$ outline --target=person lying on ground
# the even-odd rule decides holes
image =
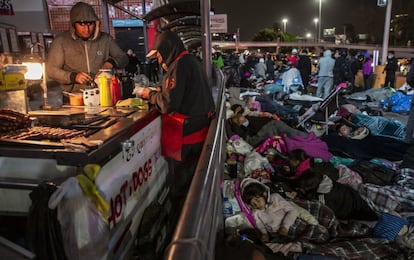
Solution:
[[[273,118],[269,118],[250,116],[244,116],[239,113],[237,113],[227,120],[227,128],[229,137],[230,136],[237,134],[254,147],[255,147],[265,140],[267,138],[271,136],[279,136],[285,134],[288,136],[307,136],[308,134],[297,129],[291,127],[281,120],[274,120]]]
[[[310,200],[317,200],[321,201],[332,210],[339,219],[344,220],[354,219],[359,220],[374,221],[378,220],[378,215],[360,195],[358,192],[349,186],[335,181],[325,174],[314,169],[309,168],[294,182],[292,184],[298,192],[299,197]]]

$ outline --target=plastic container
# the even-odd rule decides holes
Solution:
[[[81,93],[75,93],[77,94],[73,94],[69,95],[69,102],[71,106],[83,106],[84,104],[83,98],[83,94]]]
[[[89,114],[96,114],[100,112],[100,91],[96,83],[95,82],[91,82],[89,86],[84,90],[83,95],[83,99],[85,107],[86,113]]]
[[[226,197],[224,197],[223,204],[223,216],[226,218],[232,216],[233,216],[233,210],[232,205],[228,198]]]

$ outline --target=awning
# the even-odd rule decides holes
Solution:
[[[201,29],[200,2],[198,1],[180,1],[182,2],[169,3],[154,9],[142,18],[148,23],[156,19],[161,19],[162,21],[157,29],[157,30],[162,31],[170,30],[176,32],[181,38],[188,49],[193,49],[199,47],[201,44],[201,36],[202,38]]]
[[[150,22],[155,19],[162,18],[170,22],[177,19],[187,16],[191,16],[195,15],[200,16],[200,1],[179,1],[181,2],[169,3],[154,9],[142,18],[148,22]]]

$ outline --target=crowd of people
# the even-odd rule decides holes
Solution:
[[[328,259],[350,259],[370,259],[397,256],[402,259],[413,252],[414,245],[403,246],[398,242],[412,235],[407,229],[411,227],[404,214],[414,211],[413,202],[406,208],[405,192],[395,191],[400,189],[396,179],[404,178],[402,172],[411,171],[405,162],[412,145],[401,133],[402,126],[388,120],[366,106],[357,107],[347,103],[345,95],[374,89],[373,85],[374,75],[372,54],[367,51],[324,49],[316,61],[307,49],[292,49],[283,54],[241,52],[239,56],[233,54],[223,55],[228,102],[226,126],[227,142],[227,159],[237,166],[231,178],[229,169],[225,169],[225,177],[230,179],[223,187],[223,195],[233,197],[235,208],[241,212],[225,218],[226,230],[232,242],[221,253],[226,256],[226,250],[240,250],[247,260],[258,254],[265,259],[298,259],[311,255]],[[336,111],[329,111],[329,117],[322,128],[329,130],[316,137],[315,131],[302,125],[292,124],[292,118],[307,110],[299,107],[310,105],[290,100],[283,95],[272,96],[266,92],[266,87],[281,79],[283,73],[293,69],[298,70],[303,83],[300,95],[312,93],[322,100],[327,99],[335,87],[345,83],[346,89],[338,100]],[[383,72],[386,76],[381,89],[391,89],[395,92],[398,63],[394,53],[390,50]],[[412,83],[413,69],[407,74],[407,82]],[[252,249],[244,243],[243,236],[254,245]],[[383,194],[393,201],[378,201]],[[227,192],[229,186],[236,190],[234,194]],[[356,83],[357,72],[364,76]],[[396,226],[390,227],[390,219],[394,219]],[[362,250],[359,245],[372,250]],[[336,243],[340,239],[344,244]],[[317,83],[311,81],[317,78]]]
[[[218,67],[223,69],[227,72],[232,69],[236,69],[241,81],[235,84],[245,88],[252,88],[252,83],[263,82],[267,84],[273,83],[277,81],[285,71],[294,68],[299,71],[302,84],[301,92],[304,94],[313,93],[322,98],[326,98],[333,87],[343,82],[349,82],[348,91],[351,93],[357,91],[364,91],[373,87],[374,77],[374,63],[371,52],[364,50],[349,50],[344,48],[320,50],[320,55],[316,55],[306,48],[299,50],[294,48],[284,53],[276,54],[267,52],[265,53],[258,53],[246,51],[234,57],[235,54],[219,53],[215,52],[214,57],[219,57],[226,62]],[[394,52],[390,50],[387,57],[382,73],[385,74],[385,79],[380,85],[384,87],[396,88],[396,80],[399,70],[399,64]],[[356,81],[359,71],[362,75],[361,80]],[[213,59],[213,64],[216,64],[215,59]]]

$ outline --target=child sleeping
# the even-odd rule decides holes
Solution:
[[[258,229],[262,235],[262,240],[265,242],[277,237],[287,238],[291,226],[296,222],[306,222],[306,225],[314,225],[313,229],[317,229],[319,230],[318,234],[325,233],[327,235],[321,237],[324,238],[328,237],[328,231],[323,226],[319,225],[315,217],[310,214],[310,213],[293,202],[285,200],[282,196],[277,193],[270,194],[269,188],[255,179],[251,178],[245,178],[241,184],[242,198],[245,203],[250,206]],[[320,240],[321,236],[317,236],[315,239]],[[312,236],[309,240],[313,240]]]

